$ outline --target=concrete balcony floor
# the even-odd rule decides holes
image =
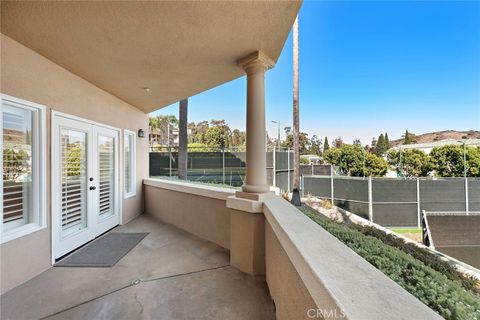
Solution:
[[[131,319],[275,319],[274,310],[264,278],[245,275],[229,265],[229,252],[223,248],[169,225],[162,223],[147,215],[141,215],[126,225],[116,228],[113,232],[147,232],[151,233],[112,268],[76,268],[54,267],[49,269],[36,277],[4,294],[1,298],[1,319]],[[142,280],[134,285],[136,279]]]

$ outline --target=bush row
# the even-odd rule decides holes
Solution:
[[[323,216],[311,208],[302,206],[302,211],[310,218],[344,243],[354,251],[405,289],[443,317],[449,319],[480,320],[480,297],[470,290],[466,289],[460,280],[450,279],[445,275],[400,249],[386,244],[377,238],[363,233],[345,224],[339,224]]]
[[[458,280],[464,288],[473,292],[479,295],[479,284],[477,280],[458,271],[454,265],[429,251],[419,247],[412,243],[407,243],[402,239],[386,233],[372,226],[364,226],[353,223],[349,223],[348,226],[357,230],[365,235],[372,236],[379,239],[386,244],[397,248],[405,252],[435,270],[440,272],[445,275],[451,280]]]

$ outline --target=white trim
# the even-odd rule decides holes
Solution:
[[[58,111],[52,109],[52,113],[51,114],[52,118],[55,116],[61,117],[73,120],[80,121],[90,124],[109,129],[115,130],[121,133],[121,129],[119,128],[108,125],[91,120],[80,117],[73,115],[72,115]]]
[[[7,232],[3,232],[3,198],[2,201],[2,208],[0,212],[0,243],[5,243],[18,238],[43,229],[47,227],[47,213],[46,164],[46,106],[29,101],[4,94],[0,94],[1,105],[0,112],[0,131],[3,135],[3,101],[7,101],[24,109],[35,111],[34,126],[32,130],[35,136],[32,152],[32,159],[35,155],[36,159],[33,164],[35,166],[34,175],[34,179],[36,179],[34,194],[34,209],[38,219],[37,223],[30,223],[11,230]],[[0,156],[3,159],[3,137],[0,143]],[[3,195],[3,179],[2,177],[0,185]],[[3,178],[3,160],[0,172]]]
[[[52,175],[52,190],[51,194],[52,208],[52,240],[51,244],[52,254],[52,264],[55,263],[55,259],[68,252],[68,246],[74,249],[98,236],[102,233],[121,223],[122,219],[122,204],[120,190],[122,188],[121,179],[121,159],[120,152],[121,130],[110,126],[78,117],[55,111],[52,111],[51,125],[52,125],[51,143]],[[71,122],[73,127],[77,130],[84,130],[88,133],[87,146],[88,163],[87,170],[87,176],[97,178],[92,182],[89,181],[89,186],[94,186],[99,188],[98,173],[98,168],[95,158],[98,153],[98,136],[102,135],[114,138],[115,168],[115,177],[114,194],[115,200],[113,205],[115,214],[100,220],[97,214],[96,206],[98,203],[98,194],[94,193],[88,193],[87,200],[87,227],[81,232],[85,232],[83,236],[72,239],[70,244],[61,244],[61,231],[59,227],[58,214],[59,210],[58,170],[56,170],[60,165],[60,160],[57,156],[59,152],[59,133],[57,129],[62,122],[67,123]]]
[[[137,186],[136,179],[136,133],[130,130],[124,129],[123,140],[123,148],[122,146],[123,154],[123,164],[122,168],[123,176],[123,186],[124,200],[136,196],[136,190]],[[125,173],[125,168],[128,160],[125,156],[125,147],[126,139],[130,136],[134,137],[132,138],[133,145],[129,146],[130,154],[131,162],[132,160],[131,166],[131,170],[130,174],[133,186],[132,187],[133,190],[130,192],[126,192],[127,183]]]
[[[16,239],[27,235],[40,230],[46,229],[47,225],[40,225],[36,223],[28,223],[30,224],[23,225],[14,229],[12,229],[12,231],[5,233],[2,234],[1,244],[3,244]],[[3,211],[2,214],[3,216]]]

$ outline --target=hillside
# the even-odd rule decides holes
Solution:
[[[465,139],[480,139],[480,131],[471,130],[467,131],[444,130],[446,131],[439,131],[428,133],[416,135],[413,139],[413,143],[417,144],[420,143],[426,143],[438,141],[448,139],[454,139],[458,140]],[[403,144],[404,138],[399,139],[390,141],[390,148],[398,145]]]

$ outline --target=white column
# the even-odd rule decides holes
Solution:
[[[240,60],[238,63],[245,71],[247,75],[247,103],[246,126],[246,181],[242,188],[242,192],[255,193],[265,193],[269,191],[269,187],[267,183],[266,158],[266,144],[265,97],[265,83],[264,85],[265,72],[274,65],[273,61],[260,51],[258,51]]]

